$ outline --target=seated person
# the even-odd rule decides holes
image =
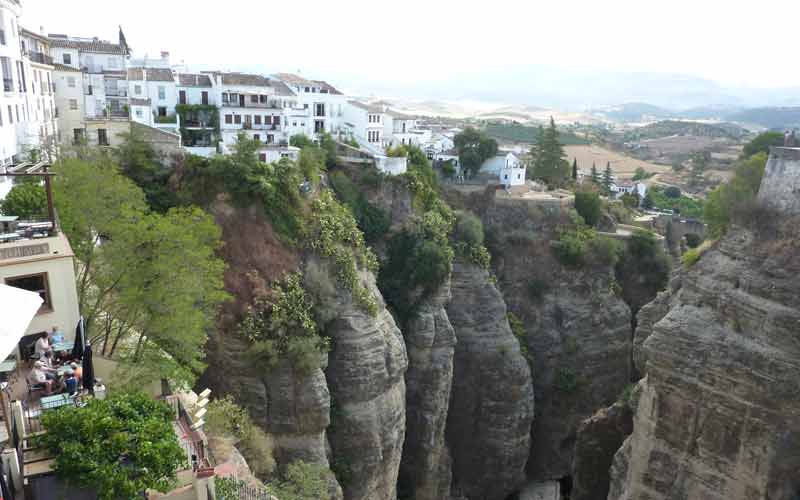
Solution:
[[[49,338],[51,344],[62,343],[64,342],[64,337],[63,332],[60,331],[57,325],[54,325],[50,333]]]
[[[57,368],[57,364],[54,360],[53,351],[46,351],[40,359],[46,369],[53,369]]]
[[[47,379],[56,381],[58,380],[57,369],[56,365],[53,361],[53,354],[51,351],[47,351],[38,362],[40,365],[40,369],[44,372]]]
[[[36,384],[40,384],[44,386],[45,392],[47,394],[51,394],[55,383],[55,381],[47,378],[46,372],[43,369],[43,365],[41,361],[36,361],[33,368],[28,377],[28,381],[31,385]]]
[[[74,375],[73,369],[68,369],[65,374],[65,378],[64,383],[65,390],[70,396],[76,394],[78,391],[78,381]]]
[[[72,362],[71,364],[70,362],[70,367],[73,371],[75,377],[78,381],[79,383],[82,379],[82,366],[78,365],[76,362]]]
[[[49,342],[47,333],[42,333],[39,338],[35,341],[34,353],[37,358],[41,358],[44,353],[52,350],[52,347]]]

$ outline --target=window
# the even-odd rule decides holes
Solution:
[[[325,104],[321,104],[317,103],[319,104],[315,104],[315,116],[320,117],[326,116],[325,115]]]
[[[208,105],[208,92],[206,91],[202,91],[201,96],[201,101],[203,105]]]
[[[141,118],[143,117],[143,113],[142,109],[138,108],[137,108],[135,112],[137,118]]]
[[[166,96],[165,97],[166,90],[164,86],[158,86],[158,99],[161,100],[165,100]]]
[[[310,92],[310,87],[306,86],[304,90],[305,90],[306,93]]]
[[[264,115],[264,121],[265,125],[272,125],[272,118],[274,118],[270,115],[266,115],[265,117]]]
[[[20,120],[19,104],[18,106],[17,104],[15,108],[16,112],[16,119],[18,123]]]
[[[107,131],[106,129],[98,129],[98,144],[102,146],[109,146],[108,142]]]
[[[89,84],[88,87],[87,91],[87,95],[93,95],[93,89],[91,84]]]
[[[69,76],[68,78],[67,76],[67,81],[68,87],[73,88],[76,86],[76,81],[75,77]]]
[[[232,124],[233,120],[233,118],[231,114],[226,114],[225,117],[225,123],[228,124]]]
[[[163,106],[159,106],[157,109],[157,113],[159,117],[165,117],[167,114],[167,108]]]
[[[78,108],[78,103],[77,99],[69,99],[69,109],[72,110],[77,110]]]
[[[234,115],[234,123],[237,124],[241,124],[241,115]]]
[[[12,124],[14,123],[13,118],[13,113],[12,106],[10,105],[8,105],[8,113],[9,123]]]
[[[268,134],[266,140],[266,142],[270,144],[274,142],[274,135],[270,134]]]
[[[43,301],[37,313],[38,314],[49,312],[53,310],[50,293],[47,273],[40,273],[31,275],[7,278],[5,280],[6,285],[30,291],[39,294]]]
[[[259,101],[262,103],[266,103],[267,101],[267,96],[265,95],[260,95],[259,97]]]
[[[76,145],[80,145],[84,143],[84,129],[80,128],[77,128],[73,129],[73,144]]]
[[[4,91],[8,92],[13,91],[13,78],[11,62],[8,57],[0,57],[0,64],[2,67],[3,79],[3,83]]]
[[[63,64],[67,65],[71,65],[71,54],[67,53],[64,53],[63,56]]]
[[[266,162],[267,160],[267,158],[266,153],[259,153],[259,160],[262,162]]]
[[[261,125],[262,121],[262,119],[261,115],[255,115],[254,117],[254,121],[255,125]]]
[[[258,134],[254,134],[253,137],[254,140],[256,141],[260,141],[260,135]]]
[[[182,104],[186,104],[186,91],[184,90],[180,90],[179,93],[179,103]]]
[[[258,103],[259,101],[259,96],[257,95],[251,95],[250,98],[250,102],[253,103]]]
[[[0,44],[5,45],[6,45],[6,43],[5,30],[0,29]]]

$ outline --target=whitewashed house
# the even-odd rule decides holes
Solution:
[[[220,126],[223,152],[231,152],[240,132],[252,139],[260,141],[263,145],[259,150],[259,156],[262,161],[272,161],[285,157],[296,159],[299,153],[298,149],[289,146],[290,133],[286,129],[287,109],[296,98],[295,94],[282,82],[259,75],[240,73],[226,73],[216,72],[210,74],[220,107]]]
[[[128,94],[132,100],[136,98],[136,107],[131,105],[131,120],[144,125],[177,133],[180,127],[178,118],[175,112],[175,107],[178,101],[176,79],[171,69],[167,68],[137,67],[129,67],[127,71]],[[140,113],[143,102],[149,102],[150,113]]]
[[[522,185],[526,182],[526,168],[523,162],[512,152],[501,151],[491,158],[487,159],[481,166],[479,172],[496,177],[500,183],[507,187]]]
[[[619,182],[621,183],[614,182],[608,187],[614,198],[619,198],[626,194],[636,194],[640,200],[643,200],[647,192],[647,186],[641,182]]]
[[[347,134],[352,137],[361,145],[371,151],[378,152],[383,152],[384,148],[388,145],[385,129],[385,123],[391,119],[384,106],[364,103],[352,100],[347,103],[344,115],[345,121],[344,125]]]
[[[96,38],[81,38],[58,34],[48,34],[51,56],[54,62],[55,102],[59,117],[58,123],[62,142],[85,143],[92,145],[115,145],[119,133],[129,130],[129,113],[127,71],[130,50],[120,29],[118,44]]]
[[[431,160],[435,159],[435,155],[440,154],[453,149],[455,146],[454,142],[452,138],[440,133],[432,133],[430,139],[425,143],[421,145],[427,156]]]
[[[325,81],[307,79],[299,75],[288,73],[279,73],[271,76],[283,83],[293,91],[296,97],[290,108],[290,119],[292,134],[301,133],[312,138],[317,138],[322,133],[328,133],[338,138],[342,137],[345,132],[344,119],[347,100],[343,93]]]

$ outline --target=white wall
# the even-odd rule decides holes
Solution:
[[[54,98],[59,117],[57,121],[61,136],[61,142],[64,144],[70,144],[73,138],[73,129],[78,128],[83,128],[83,121],[85,114],[83,94],[83,74],[79,72],[65,71],[53,71],[53,77],[56,87],[56,92]],[[70,100],[74,99],[77,104],[77,110],[70,109]],[[75,82],[75,87],[70,87],[68,82],[71,77]]]
[[[176,86],[176,95],[182,90],[186,92],[186,103],[192,105],[198,105],[202,104],[202,92],[208,92],[208,105],[217,105],[218,103],[217,96],[212,87],[192,87]],[[178,102],[176,97],[176,103]]]
[[[72,49],[57,47],[52,47],[50,50],[50,54],[53,59],[55,63],[64,64],[66,65],[63,55],[68,53],[70,56],[70,64],[67,65],[79,69],[80,69],[79,51],[76,49]]]
[[[158,107],[165,107],[168,115],[174,115],[177,102],[177,88],[175,82],[135,80],[128,80],[128,95],[132,98],[149,98],[151,101],[151,105],[153,112],[153,116],[156,116]],[[160,96],[159,87],[164,89],[163,100]],[[136,92],[137,86],[141,92]]]
[[[122,71],[126,69],[126,61],[125,57],[121,55],[88,53],[82,52],[80,55],[80,68],[87,68],[90,73],[101,73],[104,71]]]

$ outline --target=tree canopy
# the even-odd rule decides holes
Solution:
[[[709,227],[709,231],[712,237],[719,237],[725,233],[738,211],[745,210],[755,200],[764,172],[767,160],[767,153],[760,152],[739,162],[735,169],[733,178],[727,183],[719,186],[709,194],[703,208],[703,215]]]
[[[604,171],[602,179],[602,184],[605,189],[606,193],[610,193],[611,186],[614,182],[614,177],[613,172],[610,161],[609,161]]]
[[[593,191],[583,191],[575,192],[575,207],[577,212],[584,220],[587,225],[591,226],[595,226],[600,219],[602,212],[602,202],[598,194]]]
[[[187,456],[179,444],[173,428],[173,412],[169,407],[140,392],[114,394],[104,400],[90,399],[84,407],[67,406],[55,411],[44,412],[41,417],[45,433],[38,438],[41,445],[55,457],[53,468],[57,476],[71,484],[95,490],[100,500],[114,500],[122,498],[138,498],[147,488],[166,492],[175,486],[177,470],[182,466],[188,466]]]
[[[783,146],[784,140],[784,134],[776,131],[768,131],[760,134],[743,146],[742,155],[743,158],[747,158],[759,153],[769,154],[769,148],[772,146]]]
[[[105,156],[99,156],[93,160],[66,159],[55,166],[54,193],[62,227],[80,263],[77,267],[77,283],[80,308],[88,322],[95,341],[102,340],[102,352],[111,355],[117,353],[143,376],[152,380],[163,377],[188,382],[202,369],[201,358],[207,329],[214,320],[218,306],[226,298],[222,281],[224,263],[214,254],[220,245],[220,229],[206,213],[195,207],[171,208],[163,215],[149,210],[143,191],[120,173],[118,166]],[[131,342],[120,342],[129,337]]]
[[[495,155],[498,149],[497,142],[482,132],[472,127],[468,127],[454,137],[454,143],[459,155],[459,159],[462,167],[472,175],[478,172],[483,162]]]
[[[47,215],[47,199],[44,187],[37,182],[25,182],[15,184],[4,199],[0,200],[0,214],[12,216],[17,216],[21,219],[29,219],[43,217]]]
[[[563,146],[559,139],[559,132],[552,117],[548,128],[540,128],[536,143],[533,146],[530,153],[533,160],[533,168],[531,174],[533,178],[542,180],[550,186],[557,186],[570,176],[570,167],[565,154]]]

